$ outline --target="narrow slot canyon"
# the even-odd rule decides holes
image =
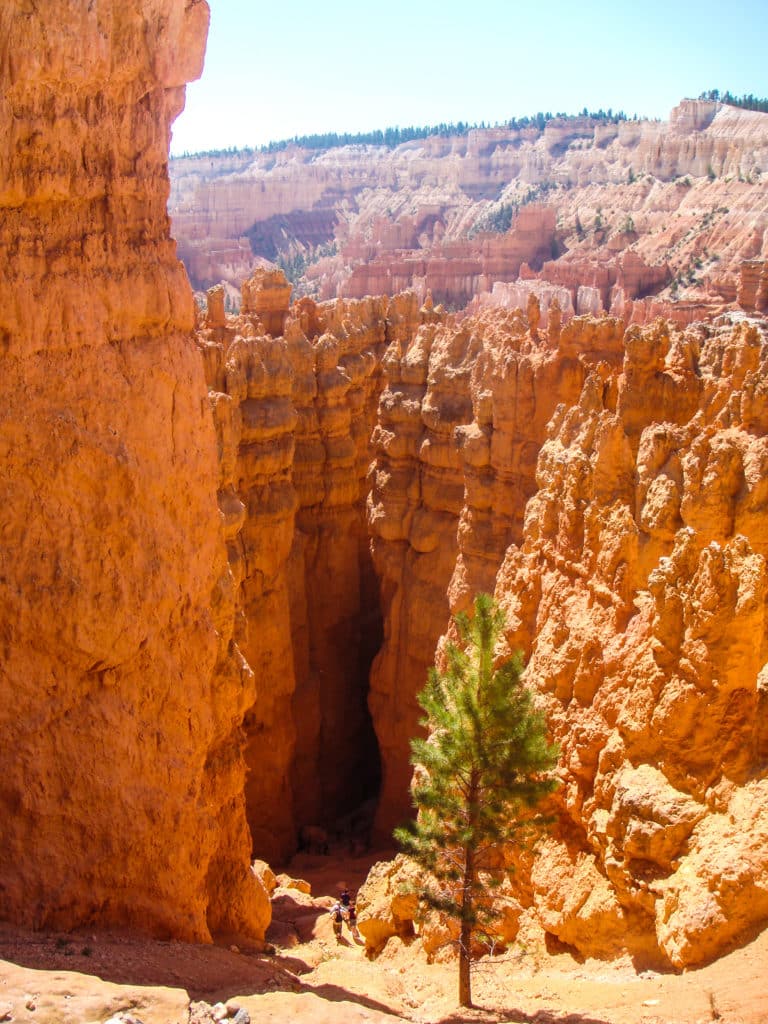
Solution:
[[[368,706],[370,667],[381,644],[382,627],[378,587],[370,558],[363,510],[353,517],[343,516],[340,522],[313,534],[301,527],[310,525],[300,515],[297,527],[298,562],[305,571],[303,591],[299,584],[292,590],[291,615],[296,684],[291,707],[296,727],[296,747],[290,770],[294,820],[300,845],[323,845],[302,838],[302,829],[318,825],[330,838],[365,844],[369,841],[374,807],[379,795],[381,770],[378,744]]]
[[[236,626],[234,638],[254,676],[255,700],[244,716],[246,776],[245,802],[254,855],[279,864],[303,845],[305,832],[369,842],[381,779],[379,747],[368,704],[370,668],[381,647],[383,634],[379,579],[372,558],[367,516],[372,436],[382,384],[381,360],[390,340],[386,299],[321,306],[304,299],[289,308],[290,288],[281,272],[261,272],[243,286],[244,306],[238,319],[225,317],[221,290],[212,289],[198,339],[204,357],[220,451],[219,505],[224,520]]]
[[[245,803],[255,856],[281,864],[303,844],[303,830],[390,844],[393,827],[410,815],[410,739],[418,733],[421,713],[416,701],[452,613],[467,606],[479,590],[492,591],[505,550],[522,539],[524,503],[534,493],[536,459],[558,401],[576,402],[587,372],[571,336],[553,310],[540,337],[538,304],[530,302],[527,318],[468,331],[429,301],[420,307],[414,296],[319,303],[304,298],[290,305],[291,288],[281,271],[258,270],[244,285],[241,314],[227,318],[222,287],[211,289],[197,329],[218,430],[221,471],[219,507],[230,510],[227,540],[239,648],[255,676],[255,701],[245,715],[246,759]],[[596,360],[618,360],[621,330],[618,326],[585,339]]]

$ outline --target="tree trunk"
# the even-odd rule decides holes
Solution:
[[[477,813],[476,801],[479,782],[477,770],[473,770],[468,795],[468,808],[469,839],[465,847],[465,862],[462,886],[461,922],[459,960],[459,1006],[472,1007],[471,990],[471,943],[474,921],[474,899],[476,882],[475,847],[476,839],[474,835]]]
[[[459,1005],[465,1007],[472,1007],[471,990],[471,960],[470,955],[471,933],[471,925],[466,921],[462,921],[459,954]]]

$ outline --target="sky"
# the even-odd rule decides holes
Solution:
[[[493,123],[542,111],[576,113],[585,106],[666,119],[679,100],[713,88],[768,97],[768,0],[656,0],[596,2],[568,0],[485,0],[481,3],[464,0],[301,0],[264,4],[251,0],[210,0],[211,18],[203,77],[188,86],[186,108],[173,126],[172,154],[259,145],[304,134],[339,133],[460,121]]]

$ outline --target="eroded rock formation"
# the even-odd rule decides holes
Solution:
[[[610,319],[579,318],[541,330],[537,305],[532,302],[530,326],[518,315],[482,317],[417,333],[407,352],[391,348],[384,360],[390,380],[381,402],[379,431],[384,431],[374,472],[370,514],[376,563],[386,567],[382,587],[408,573],[407,599],[415,601],[425,535],[447,563],[427,574],[435,593],[406,618],[385,609],[385,642],[372,679],[371,705],[382,746],[385,780],[378,820],[385,828],[400,815],[405,772],[396,773],[406,754],[395,738],[414,729],[413,690],[423,683],[424,649],[439,628],[446,592],[452,612],[467,607],[477,590],[492,590],[508,612],[508,647],[524,651],[529,683],[537,690],[561,749],[558,827],[528,861],[510,851],[520,928],[540,928],[583,955],[609,957],[624,949],[642,961],[683,967],[707,961],[767,924],[765,766],[768,760],[765,677],[768,658],[766,499],[768,341],[764,322],[736,319],[677,331],[661,321],[642,329]],[[453,508],[433,500],[433,432],[442,428],[443,492],[456,496]],[[401,434],[392,431],[392,410],[407,409]],[[434,921],[424,923],[424,948],[435,946]],[[377,691],[391,687],[397,679],[397,698],[388,704]],[[397,670],[386,676],[381,667],[396,656]],[[438,539],[436,505],[444,532]]]
[[[248,776],[245,795],[255,850],[261,855],[280,860],[295,849],[303,827],[315,823],[332,832],[355,807],[377,793],[379,757],[366,701],[370,663],[382,640],[378,587],[369,548],[365,509],[372,434],[382,385],[382,356],[390,340],[411,334],[422,315],[413,296],[317,304],[305,297],[289,309],[290,287],[282,273],[258,273],[243,285],[244,310],[237,318],[224,316],[222,288],[209,292],[207,315],[198,335],[219,432],[223,482],[218,498],[228,530],[229,554],[240,624],[239,643],[256,677],[256,701],[246,717]]]
[[[352,271],[333,281],[339,294],[353,297],[415,289],[422,298],[428,293],[457,308],[465,306],[475,295],[486,291],[490,282],[516,280],[523,264],[539,267],[551,256],[555,240],[556,214],[554,207],[531,204],[521,210],[510,230],[504,234],[487,235],[479,241],[456,240],[443,242],[435,241],[425,252],[403,249],[378,251],[376,244],[366,237],[365,243],[356,239],[343,246],[344,263],[354,262]],[[323,275],[330,261],[326,260],[318,270]]]
[[[409,812],[409,738],[416,734],[420,712],[413,696],[423,685],[452,604],[455,609],[471,602],[476,591],[492,589],[498,565],[509,544],[521,538],[525,503],[534,492],[536,461],[551,416],[559,403],[575,404],[589,368],[604,360],[620,361],[623,324],[611,319],[599,324],[577,319],[561,330],[554,309],[547,328],[531,332],[523,314],[490,314],[460,323],[425,323],[412,338],[390,347],[383,362],[387,381],[374,434],[377,456],[373,467],[369,512],[373,551],[382,586],[385,638],[371,677],[371,706],[381,747],[384,777],[377,824],[384,835]],[[535,305],[529,310],[536,323]]]
[[[172,161],[171,217],[182,255],[198,287],[223,279],[237,286],[260,257],[307,263],[300,284],[320,299],[396,292],[408,288],[458,308],[477,295],[487,304],[510,305],[504,285],[530,288],[533,280],[570,291],[571,304],[559,299],[564,315],[608,312],[630,322],[649,322],[660,314],[683,325],[737,304],[742,261],[768,257],[767,227],[768,115],[712,102],[686,100],[673,110],[667,122],[554,119],[542,127],[477,129],[457,138],[431,137],[394,147],[356,146],[317,151],[290,146],[284,151],[216,157],[190,157]]]
[[[597,873],[606,906],[629,948],[642,948],[654,934],[660,953],[678,967],[707,960],[766,920],[764,835],[764,771],[768,752],[763,677],[768,656],[765,511],[766,339],[753,324],[742,323],[673,334],[664,325],[627,333],[621,375],[595,374],[586,381],[578,406],[555,415],[537,467],[539,490],[527,507],[524,543],[508,551],[496,582],[513,625],[509,641],[530,652],[529,675],[543,691],[567,772],[562,798],[569,826],[583,832],[586,843],[565,830],[561,839],[570,852],[561,869],[543,861],[541,898],[551,906],[554,893],[572,887],[570,862],[586,853]],[[588,951],[596,926],[590,912],[573,904],[549,928],[564,941]]]
[[[646,125],[551,125],[542,133],[474,133],[460,153],[444,140],[427,140],[405,176],[430,189],[449,150],[455,166],[456,217],[418,195],[398,228],[372,207],[345,237],[351,252],[375,223],[384,247],[430,250],[416,293],[291,306],[284,276],[262,270],[243,287],[243,313],[227,317],[223,290],[213,290],[195,342],[192,295],[168,233],[166,164],[169,128],[188,78],[198,73],[208,11],[204,0],[146,0],[137,7],[50,0],[0,13],[2,243],[0,333],[4,356],[0,483],[4,512],[0,568],[1,808],[0,917],[37,926],[122,925],[198,941],[233,930],[261,936],[270,917],[262,869],[250,869],[251,849],[278,858],[294,849],[301,826],[331,827],[376,789],[381,756],[380,836],[409,811],[408,741],[417,728],[416,695],[454,612],[491,589],[508,612],[508,647],[520,647],[562,753],[556,827],[531,858],[505,853],[518,872],[504,891],[504,936],[548,934],[584,956],[619,954],[684,968],[711,959],[768,922],[768,677],[768,420],[762,120],[723,108],[681,107],[668,130]],[[638,217],[688,210],[706,196],[706,236],[740,265],[709,274],[708,288],[752,313],[679,329],[661,321],[625,329],[668,272],[624,223],[609,258],[595,256],[601,224],[567,266],[543,259],[552,235],[552,210],[526,206],[515,235],[485,246],[479,272],[450,235],[467,229],[485,174],[500,188],[511,166],[529,183],[548,181],[548,157],[572,150],[571,170],[584,182],[626,179],[621,147],[632,149]],[[487,287],[520,260],[502,306],[459,318],[434,305],[425,286]],[[413,901],[394,904],[397,867],[379,869],[383,908],[369,914],[376,944],[409,931]],[[295,172],[277,160],[284,186],[270,216],[292,212]],[[728,174],[741,174],[731,220],[721,210]],[[434,921],[421,938],[432,953],[446,932]],[[522,266],[529,242],[543,267]],[[616,317],[569,316],[609,308]]]
[[[233,613],[223,541],[217,527],[215,439],[199,355],[194,344],[192,294],[169,235],[167,161],[170,123],[182,106],[185,82],[200,73],[208,16],[205,2],[149,0],[136,5],[49,0],[44,5],[6,4],[0,16],[0,220],[3,372],[0,423],[0,492],[4,509],[0,566],[0,692],[2,845],[0,849],[0,917],[40,927],[113,923],[192,940],[206,940],[218,928],[261,935],[270,917],[267,895],[249,868],[250,845],[243,800],[244,764],[237,725],[253,698],[253,679],[232,641]]]
[[[745,260],[741,265],[738,293],[738,299],[740,307],[750,312],[768,312],[768,261],[764,259]]]

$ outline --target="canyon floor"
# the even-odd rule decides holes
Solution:
[[[276,951],[268,955],[229,935],[212,946],[145,940],[115,932],[54,934],[0,926],[0,1021],[52,1024],[101,1024],[115,1016],[130,1024],[205,1024],[213,1019],[210,1008],[220,1002],[246,1009],[252,1022],[279,1024],[289,1019],[295,1024],[380,1024],[400,1020],[429,1024],[521,1022],[536,1024],[762,1024],[768,1021],[768,994],[764,975],[768,962],[768,932],[710,966],[678,975],[636,971],[630,963],[575,962],[569,954],[552,955],[515,949],[503,957],[478,963],[473,970],[474,1010],[457,1010],[455,963],[427,964],[415,941],[410,947],[392,939],[382,955],[372,963],[345,927],[342,942],[335,940],[327,910],[343,885],[357,889],[377,855],[350,857],[334,851],[328,856],[299,855],[285,871],[310,883],[312,895],[280,886],[273,895],[273,923],[267,936]]]

